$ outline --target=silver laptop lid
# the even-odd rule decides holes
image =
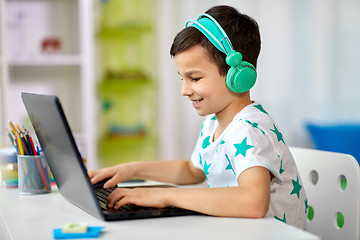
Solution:
[[[67,121],[62,107],[60,101],[57,96],[35,94],[22,92],[22,99],[45,156],[60,192],[67,200],[100,219],[105,219],[98,202],[92,186],[87,174],[87,170],[82,161],[82,158],[78,150],[69,125]]]

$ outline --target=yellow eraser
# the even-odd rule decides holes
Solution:
[[[88,228],[87,223],[68,223],[70,224],[65,224],[62,229],[62,232],[65,233],[86,233]]]

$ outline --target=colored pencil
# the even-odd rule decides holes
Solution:
[[[16,135],[17,147],[18,145],[20,155],[24,155],[24,151],[22,142],[18,134]]]
[[[20,155],[19,152],[19,150],[15,139],[13,142],[13,146],[14,146],[18,155]]]
[[[10,121],[9,120],[9,124],[14,135],[16,135],[17,132],[12,122]]]
[[[35,149],[33,141],[30,135],[27,136],[29,136],[29,140],[33,154],[34,155],[38,155]]]
[[[38,189],[43,188],[50,191],[50,183],[46,180],[50,178],[48,171],[47,166],[40,157],[36,157],[35,161],[28,161],[24,159],[18,159],[23,167],[22,172],[23,170],[22,176],[25,176],[22,183],[27,185],[28,188],[34,188]],[[11,132],[6,129],[6,132],[12,144],[16,150],[19,155],[31,155],[35,156],[40,155],[41,151],[38,145],[38,143],[34,144],[33,140],[27,129],[23,125],[22,132],[19,126],[16,122],[9,121]]]
[[[12,144],[14,142],[14,138],[10,132],[6,129],[6,133],[8,136]]]
[[[25,156],[26,155],[31,155],[26,142],[24,135],[21,133],[20,134],[20,138],[24,147]]]

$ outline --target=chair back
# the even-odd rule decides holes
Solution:
[[[358,163],[352,155],[310,149],[290,147],[290,150],[294,158],[306,192],[308,200],[308,231],[319,236],[325,240],[359,240],[359,235],[360,183],[360,169]]]

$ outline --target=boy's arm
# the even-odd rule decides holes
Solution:
[[[197,211],[210,215],[228,217],[242,217],[257,218],[264,217],[268,210],[270,199],[270,186],[271,178],[270,173],[266,168],[260,167],[253,167],[246,170],[239,176],[238,181],[239,187],[233,187],[211,188],[189,189],[181,189],[177,192],[174,191],[174,195],[169,198],[169,205],[174,205],[180,207]]]
[[[137,162],[134,174],[134,177],[145,179],[152,180],[180,185],[191,184],[195,184],[200,183],[205,180],[205,176],[203,172],[199,169],[195,168],[190,160],[171,160],[169,161],[141,162]]]
[[[135,189],[117,189],[109,196],[108,205],[117,208],[125,204],[130,203],[143,206],[158,207],[173,206],[192,210],[210,215],[228,217],[244,217],[257,218],[264,217],[267,213],[270,200],[270,186],[271,176],[269,171],[262,167],[253,167],[246,170],[238,177],[239,187],[209,188],[196,188],[150,189],[143,189],[139,188]],[[119,200],[116,205],[114,203]]]
[[[103,180],[110,178],[105,184],[104,187],[112,187],[119,183],[133,178],[137,178],[177,184],[179,185],[184,184],[195,184],[204,181],[205,177],[204,173],[200,170],[194,167],[190,160],[173,160],[171,161],[138,162],[127,163],[97,170],[89,171],[88,174],[91,180],[92,184],[94,184]]]

